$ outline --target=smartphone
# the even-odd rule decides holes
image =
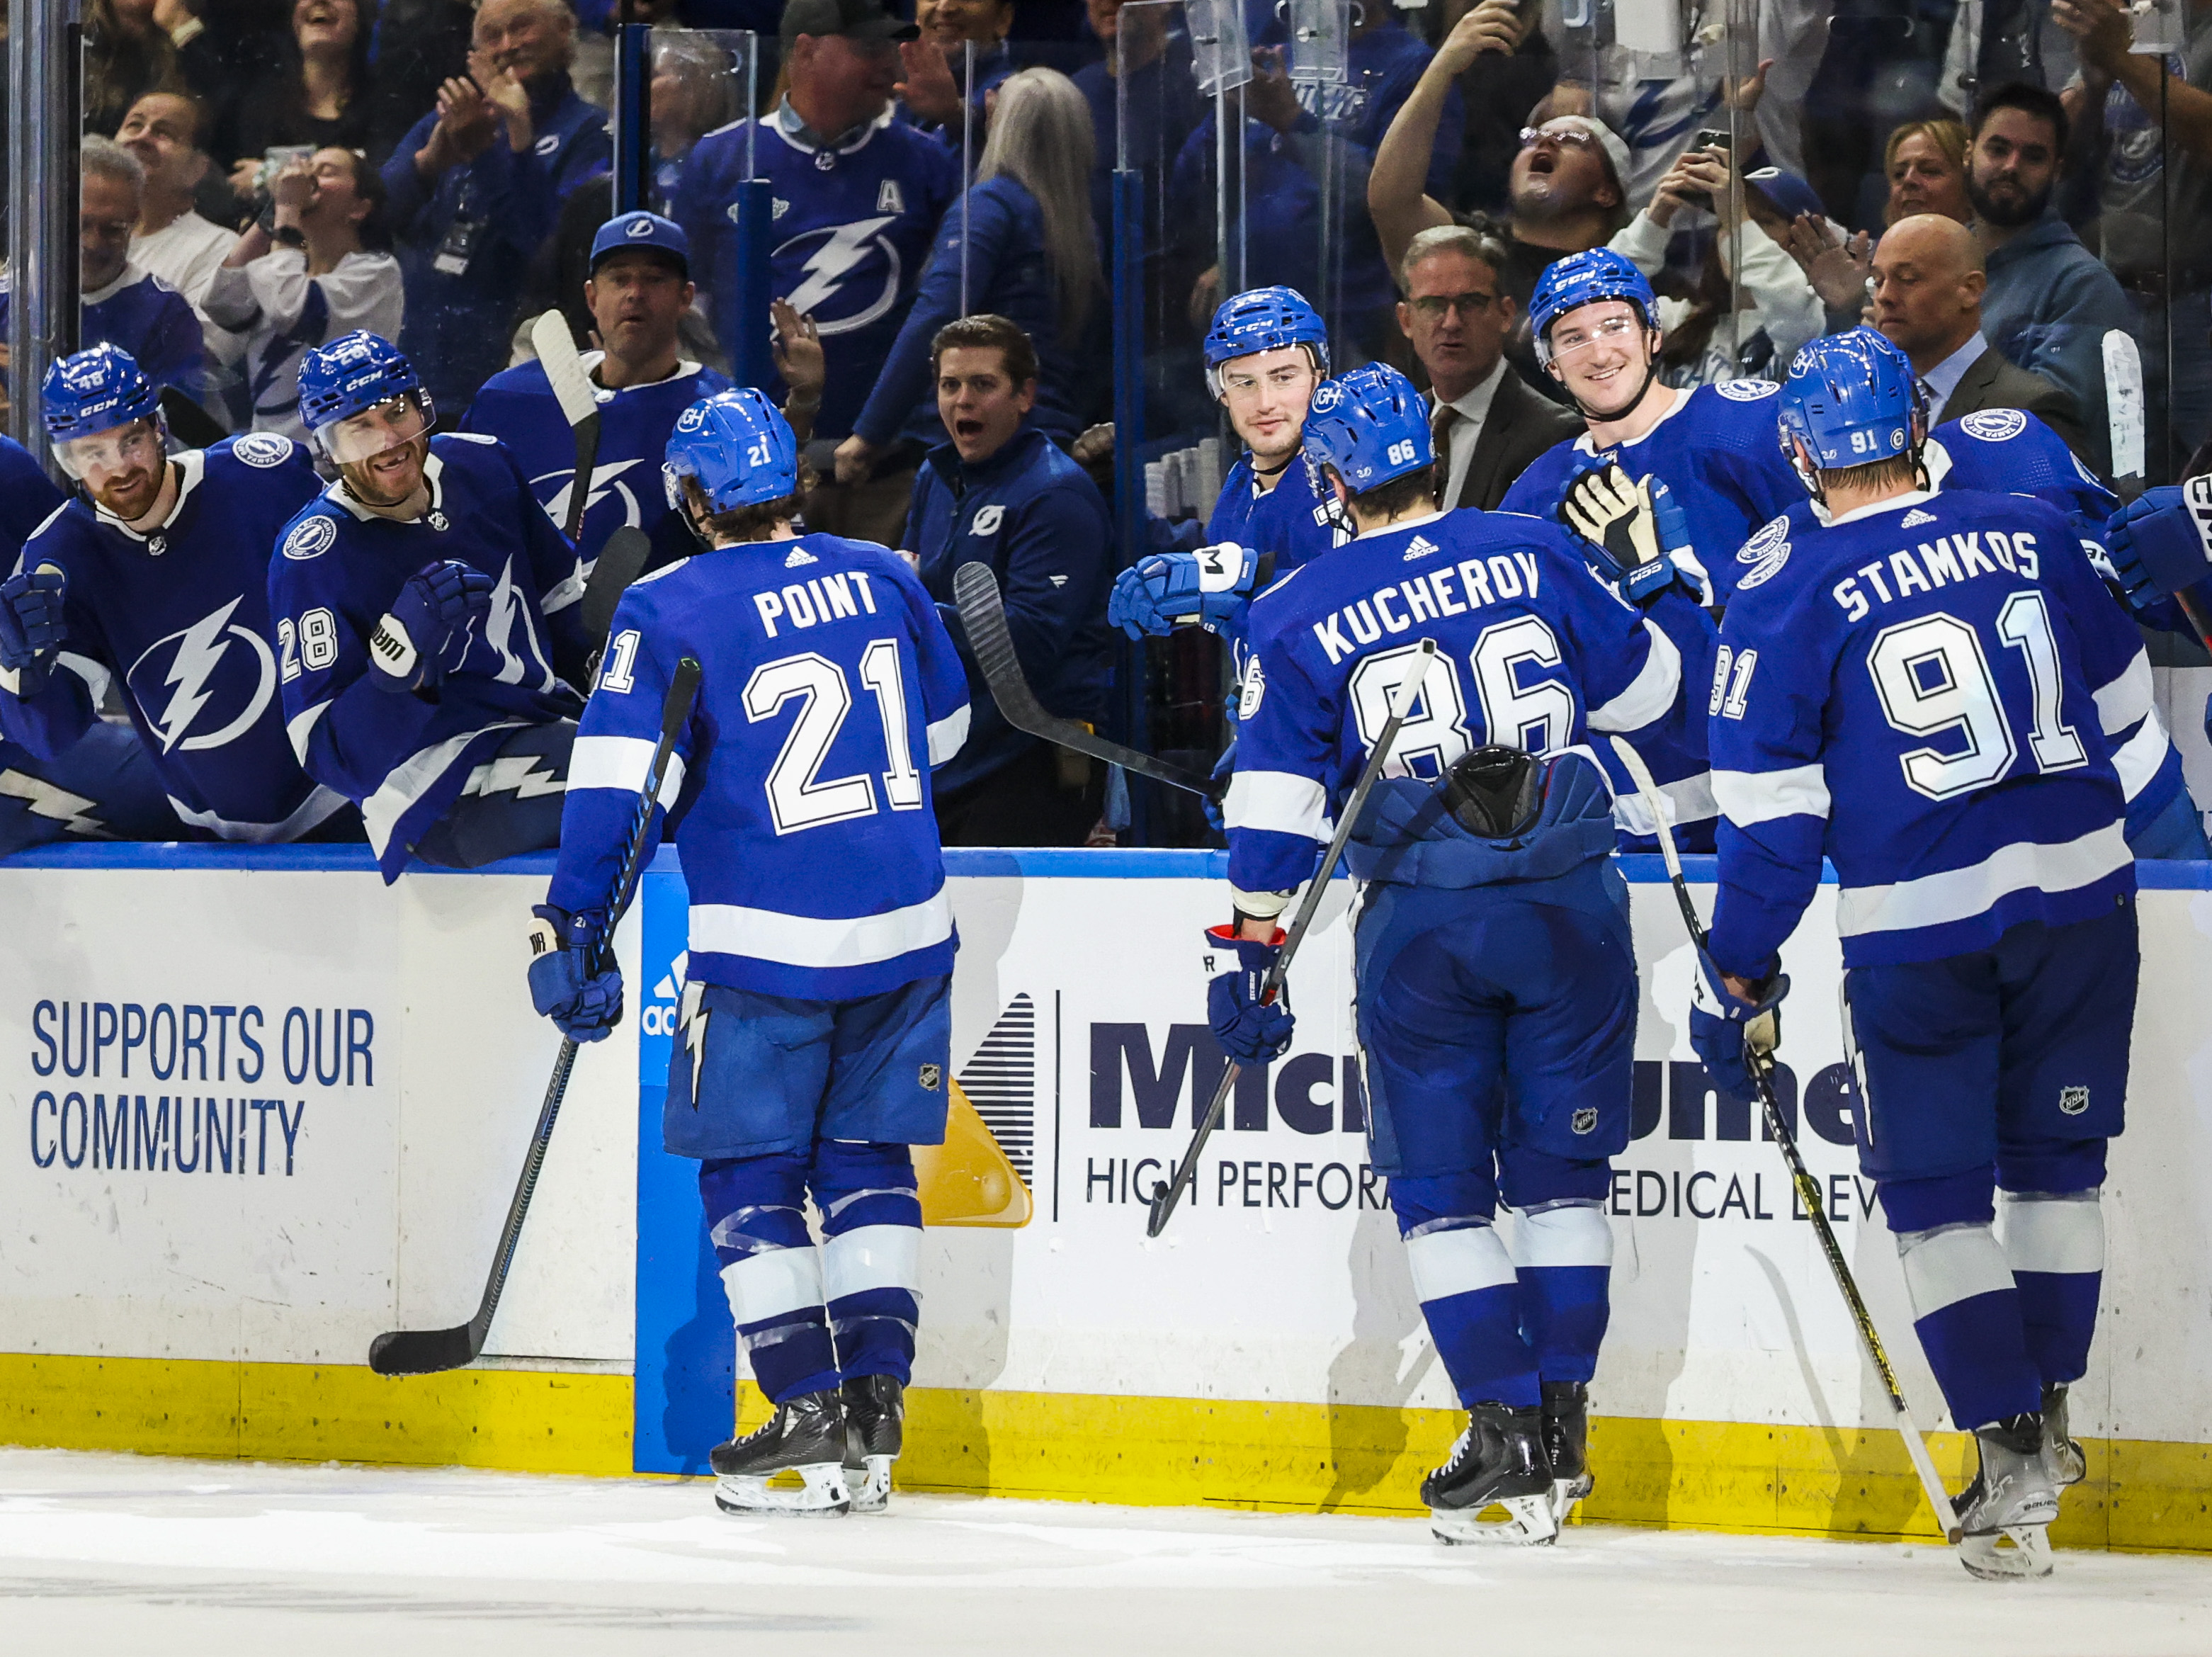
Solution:
[[[257,191],[266,192],[276,176],[295,161],[309,161],[316,152],[313,145],[270,145],[267,149],[255,181]]]
[[[1724,156],[1732,156],[1732,136],[1727,129],[1708,129],[1698,130],[1687,149],[1693,150],[1718,150]],[[1686,204],[1711,211],[1713,204],[1710,192],[1700,192],[1683,198]]]

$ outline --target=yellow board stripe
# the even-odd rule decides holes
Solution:
[[[461,1465],[553,1473],[629,1473],[634,1388],[629,1376],[496,1369],[386,1380],[363,1368],[0,1354],[0,1443],[222,1458]],[[1442,1410],[926,1388],[909,1392],[907,1447],[896,1472],[902,1489],[1132,1504],[1418,1515],[1420,1475],[1447,1456],[1461,1417]],[[1582,1514],[1590,1520],[1719,1531],[1935,1540],[1900,1443],[1890,1432],[1598,1417],[1591,1422],[1591,1462],[1598,1483]],[[2073,1547],[2212,1551],[2212,1446],[2088,1439],[2088,1480],[2068,1493],[2054,1541]],[[1965,1435],[1940,1434],[1931,1445],[1938,1468],[1954,1489],[1964,1483],[1971,1452]],[[767,1403],[749,1381],[740,1393],[740,1425],[766,1419]]]

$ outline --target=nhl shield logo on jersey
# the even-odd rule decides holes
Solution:
[[[203,751],[222,747],[245,734],[270,706],[278,684],[276,664],[270,645],[252,630],[231,620],[244,599],[238,597],[185,629],[170,634],[148,648],[125,673],[125,680],[148,728],[161,742],[162,752]]]
[[[2071,1117],[2084,1114],[2088,1108],[2090,1091],[2087,1086],[2068,1086],[2062,1088],[2058,1102],[2060,1112]]]
[[[272,468],[282,465],[291,457],[295,447],[290,440],[278,434],[267,432],[254,432],[240,436],[232,443],[232,453],[237,460],[258,468]]]
[[[337,525],[328,516],[313,516],[299,522],[285,538],[281,548],[283,557],[296,561],[307,561],[321,554],[334,544],[337,535]]]
[[[1717,383],[1716,388],[1721,395],[1729,399],[1742,402],[1754,401],[1775,394],[1779,389],[1779,384],[1770,380],[1750,378]]]
[[[1593,1131],[1597,1124],[1599,1113],[1595,1107],[1587,1106],[1577,1109],[1573,1113],[1570,1124],[1572,1133],[1579,1136],[1587,1135]]]
[[[1989,409],[1972,412],[1961,417],[1960,428],[1970,436],[1984,442],[2000,442],[2010,440],[2025,431],[2028,417],[2023,411],[2014,409]]]
[[[1738,590],[1756,588],[1769,580],[1784,566],[1790,553],[1790,545],[1787,539],[1789,526],[1787,517],[1777,517],[1754,533],[1736,555],[1737,562],[1750,566],[1737,582]]]
[[[942,1067],[935,1063],[926,1063],[920,1065],[918,1077],[921,1087],[927,1091],[937,1091],[940,1087],[942,1080]]]

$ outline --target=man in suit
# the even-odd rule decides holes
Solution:
[[[1528,463],[1558,443],[1581,434],[1583,421],[1531,389],[1507,362],[1503,350],[1517,320],[1517,308],[1499,281],[1509,253],[1496,239],[1468,228],[1449,225],[1423,230],[1412,240],[1401,266],[1401,285],[1407,296],[1397,305],[1397,322],[1428,373],[1435,453],[1441,474],[1440,504],[1445,509],[1495,509]]]
[[[1886,230],[1874,254],[1874,326],[1907,354],[1928,397],[1929,426],[1990,408],[2015,408],[2041,417],[2086,464],[2094,467],[2101,458],[2089,442],[2075,399],[2044,377],[2011,364],[1982,333],[1982,301],[1987,284],[1981,252],[1972,233],[1949,217],[1931,214],[1907,216]]]

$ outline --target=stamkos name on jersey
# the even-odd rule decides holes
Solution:
[[[1312,628],[1332,667],[1384,635],[1407,632],[1419,621],[1456,615],[1492,603],[1537,594],[1540,564],[1534,554],[1516,551],[1462,563],[1377,588],[1369,597],[1331,612]],[[1356,643],[1347,643],[1340,624],[1349,627]],[[1455,581],[1466,594],[1465,602],[1453,594]],[[1401,600],[1403,610],[1391,607]]]
[[[778,637],[777,621],[780,618],[799,630],[860,614],[863,608],[871,615],[877,612],[867,574],[856,570],[842,574],[825,575],[781,588],[781,592],[763,592],[754,594],[754,602],[769,639]]]
[[[1832,588],[1832,597],[1845,611],[1847,621],[1855,623],[1871,612],[1871,606],[1859,587],[1863,577],[1882,604],[1979,576],[2005,572],[2036,581],[2040,574],[2035,536],[2028,532],[1985,531],[1941,537],[1935,544],[1919,543],[1917,553],[1902,549],[1890,555],[1886,566],[1898,589],[1893,594],[1883,579],[1884,562],[1877,558]]]

